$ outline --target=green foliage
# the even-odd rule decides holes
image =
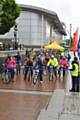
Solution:
[[[20,9],[15,2],[15,0],[0,0],[0,34],[5,34],[3,33],[9,32],[10,28],[14,26],[15,25],[15,21],[17,17],[18,17],[20,13]]]

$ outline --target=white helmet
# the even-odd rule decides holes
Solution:
[[[51,58],[54,58],[54,55],[51,55]]]

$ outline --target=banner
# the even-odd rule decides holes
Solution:
[[[79,36],[78,47],[78,56],[80,59],[80,38]]]
[[[72,42],[72,46],[71,50],[74,52],[77,51],[78,39],[78,27],[76,31],[74,34],[74,36]]]

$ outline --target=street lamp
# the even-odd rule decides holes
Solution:
[[[70,48],[72,44],[72,34],[71,36],[72,30],[72,24],[70,24]]]
[[[14,27],[14,35],[15,45],[15,49],[18,49],[18,44],[17,37],[17,33],[18,29],[17,28],[17,23]]]
[[[1,21],[1,17],[0,19],[0,28],[2,24]]]
[[[2,12],[2,4],[0,4],[0,15]],[[1,21],[3,20],[0,18],[0,27],[2,25]]]

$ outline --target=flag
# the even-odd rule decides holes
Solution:
[[[78,45],[78,50],[77,48],[78,51],[78,55],[80,59],[80,36],[79,38]]]
[[[78,27],[76,31],[74,34],[74,36],[72,42],[72,46],[71,50],[75,52],[76,51],[77,51],[78,39]]]

